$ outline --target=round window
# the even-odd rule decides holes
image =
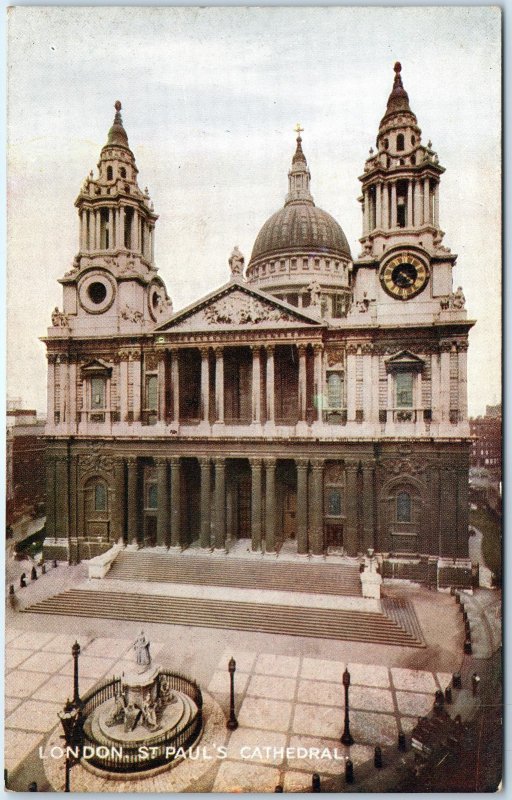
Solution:
[[[102,303],[105,299],[107,294],[107,289],[103,283],[97,281],[90,284],[88,288],[88,295],[90,299],[94,304],[98,305]]]

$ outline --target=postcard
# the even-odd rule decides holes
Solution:
[[[8,309],[5,732],[4,783],[11,792],[490,792],[500,787],[502,761],[501,584],[501,14],[494,7],[63,7],[12,7],[8,13]]]

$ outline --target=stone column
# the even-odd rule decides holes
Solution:
[[[82,209],[79,214],[80,226],[80,249],[82,252],[86,250],[86,212]]]
[[[382,184],[377,182],[376,187],[376,227],[380,229],[383,227],[382,222]]]
[[[150,251],[151,255],[151,262],[154,263],[154,227],[151,227],[150,229],[151,243],[151,247]]]
[[[344,546],[349,556],[356,556],[358,551],[357,508],[357,464],[349,461],[346,465],[346,506],[347,512],[346,525],[344,533]]]
[[[382,187],[383,196],[382,201],[383,224],[382,226],[384,230],[389,230],[389,185],[385,182]]]
[[[137,254],[140,250],[140,218],[138,212],[134,210],[132,225],[132,248]]]
[[[431,360],[431,402],[432,422],[439,422],[441,418],[440,391],[439,381],[440,379],[440,356],[436,353],[434,353],[430,356]]]
[[[363,235],[367,235],[370,230],[370,224],[369,201],[369,194],[367,190],[363,190],[364,214]]]
[[[261,414],[261,361],[260,357],[261,353],[261,347],[257,345],[251,347],[252,355],[252,422],[256,424],[261,424],[262,417]]]
[[[297,550],[299,554],[308,554],[308,469],[309,461],[301,459],[296,461],[297,477]]]
[[[68,360],[69,400],[67,416],[71,431],[75,432],[76,428],[77,418],[77,367],[76,356],[70,356]]]
[[[55,479],[56,483],[55,488],[55,535],[59,538],[67,538],[69,534],[69,491],[68,468],[68,458],[67,454],[60,454],[55,457]]]
[[[215,502],[214,526],[215,550],[225,549],[226,535],[226,498],[225,475],[226,464],[224,458],[214,458],[215,470]]]
[[[49,427],[53,428],[55,424],[55,381],[56,359],[55,355],[51,354],[47,354],[48,368],[47,395],[47,423]]]
[[[79,456],[70,454],[69,459],[69,483],[68,487],[69,495],[69,536],[70,540],[77,537],[79,529],[78,524],[78,468]]]
[[[306,358],[306,344],[300,344],[297,346],[299,358],[298,390],[299,421],[305,421],[306,417],[306,383],[307,379]]]
[[[468,554],[468,535],[469,513],[469,476],[467,468],[463,467],[456,470],[458,487],[457,498],[457,538],[455,555],[460,558],[467,558]]]
[[[181,544],[181,465],[179,457],[174,457],[170,459],[171,473],[171,546],[175,548],[179,548]]]
[[[266,421],[272,424],[275,424],[275,359],[274,357],[275,345],[266,345],[266,352],[267,356],[266,365]]]
[[[356,415],[356,361],[357,347],[354,345],[349,345],[346,351],[347,355],[346,359],[347,367],[346,388],[347,392],[347,421],[355,421]]]
[[[119,216],[118,239],[118,247],[124,249],[125,244],[124,240],[125,218],[125,209],[122,205],[119,210]]]
[[[94,250],[101,250],[101,213],[99,209],[95,209],[94,213],[95,225],[95,245]]]
[[[441,421],[445,423],[449,423],[450,409],[450,361],[451,343],[447,342],[442,342],[440,346],[441,353],[440,358],[440,399]]]
[[[46,457],[46,537],[51,538],[56,537],[55,510],[55,461],[53,456],[48,454]]]
[[[141,393],[142,389],[141,382],[141,353],[135,352],[133,358],[133,373],[132,371],[133,379],[133,419],[135,423],[141,420]]]
[[[172,351],[171,364],[171,381],[172,403],[172,407],[173,411],[172,416],[172,420],[174,425],[178,426],[180,417],[180,385],[179,354],[179,350],[175,349]]]
[[[165,386],[165,352],[161,350],[158,354],[158,363],[157,367],[158,371],[158,419],[164,423],[166,420],[166,409]]]
[[[407,227],[413,227],[413,180],[409,178],[407,186]]]
[[[439,184],[435,182],[434,189],[434,198],[433,219],[433,223],[437,228],[439,225]]]
[[[60,400],[59,408],[60,416],[60,424],[63,425],[66,421],[67,408],[68,404],[67,397],[67,390],[68,386],[67,375],[67,356],[63,354],[57,358],[60,360],[59,367]]]
[[[468,345],[467,341],[458,343],[458,377],[459,399],[459,418],[461,422],[467,422],[467,353]]]
[[[262,529],[262,459],[250,459],[251,469],[251,540],[252,538],[251,546],[253,551],[257,551],[261,550]]]
[[[391,228],[397,228],[397,202],[396,181],[391,182]]]
[[[137,505],[138,491],[137,468],[137,459],[133,457],[127,458],[127,532],[128,540],[130,544],[138,540],[138,513]]]
[[[315,390],[317,413],[317,420],[323,422],[324,389],[323,382],[323,344],[319,343],[313,344],[314,354],[314,372]]]
[[[114,209],[109,207],[108,212],[108,240],[109,247],[108,245],[108,250],[113,250],[115,247],[114,237],[115,233],[114,216]]]
[[[379,355],[374,351],[370,357],[371,361],[372,404],[371,413],[371,419],[375,424],[379,424]]]
[[[422,224],[423,220],[423,212],[421,192],[421,184],[420,180],[415,180],[414,185],[414,224],[417,228]]]
[[[374,517],[374,469],[372,463],[364,463],[363,468],[363,533],[364,549],[366,550],[370,547],[375,547],[374,526],[375,522]]]
[[[276,460],[272,458],[265,460],[265,495],[266,499],[265,520],[265,551],[268,553],[276,553],[275,539],[276,519]]]
[[[215,367],[215,402],[216,404],[215,415],[217,423],[224,423],[225,412],[224,407],[224,361],[223,359],[224,351],[222,347],[217,347],[215,351],[216,362]]]
[[[311,461],[310,487],[309,503],[310,516],[310,529],[309,538],[312,552],[315,556],[324,554],[324,533],[323,529],[324,525],[323,490],[323,474],[324,464],[323,460],[315,459]]]
[[[112,500],[112,508],[111,541],[117,542],[120,538],[124,539],[125,527],[125,463],[123,458],[116,458],[114,462],[114,490]]]
[[[209,388],[209,347],[204,347],[200,349],[201,357],[201,420],[207,423],[209,422],[209,395],[210,397]]]
[[[167,543],[168,521],[168,486],[167,463],[167,458],[158,457],[155,459],[157,470],[157,546],[165,546]]]
[[[119,371],[120,375],[119,395],[120,401],[120,412],[121,422],[126,422],[128,418],[128,357],[125,352],[121,351],[119,355],[120,355]]]
[[[431,221],[430,214],[430,181],[428,177],[425,177],[423,184],[423,223],[428,225]]]
[[[210,549],[211,543],[210,503],[210,482],[211,472],[210,459],[207,457],[201,457],[199,461],[201,473],[200,506],[200,513],[201,517],[200,528],[200,546],[204,549]]]
[[[365,421],[369,421],[373,419],[373,396],[375,388],[372,383],[372,352],[373,348],[371,344],[367,344],[362,347],[363,369],[363,383],[362,387],[363,399],[363,412]]]

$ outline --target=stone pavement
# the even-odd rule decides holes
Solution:
[[[229,707],[229,687],[228,660],[233,654],[237,662],[236,687],[238,730],[228,735],[225,757],[218,758],[206,777],[193,775],[195,791],[201,778],[203,791],[271,791],[280,782],[287,790],[306,791],[311,785],[311,773],[316,771],[324,778],[340,773],[349,754],[356,766],[372,757],[374,744],[391,745],[396,742],[399,730],[410,733],[419,716],[431,710],[435,689],[444,689],[452,678],[450,673],[385,666],[244,650],[234,648],[222,653],[206,689],[227,715]],[[8,633],[6,692],[6,768],[12,773],[34,748],[39,748],[56,725],[57,713],[72,690],[73,663],[69,653],[75,637],[60,634],[28,632],[13,629]],[[99,637],[87,643],[81,635],[80,688],[83,693],[101,678],[120,673],[132,663],[131,640]],[[356,744],[348,750],[339,743],[343,722],[343,692],[341,678],[346,665],[351,673],[351,727]],[[183,773],[184,765],[159,776],[130,782],[130,791],[176,791],[176,781]],[[102,780],[102,791],[120,791],[125,782],[113,781],[106,784]],[[222,744],[227,733],[222,725],[212,749]],[[81,776],[87,783],[87,791],[99,790],[92,778]],[[163,644],[152,642],[152,652],[157,660]],[[193,790],[180,779],[180,791]],[[152,788],[145,786],[150,779]]]

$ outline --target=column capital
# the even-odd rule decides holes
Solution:
[[[250,460],[249,461],[252,469],[261,469],[263,465],[263,458],[252,457],[248,459]]]
[[[358,347],[357,344],[353,343],[349,343],[346,347],[346,352],[348,356],[351,355],[356,355]]]
[[[210,457],[203,456],[198,458],[199,463],[201,468],[205,468],[210,466],[211,462],[211,461]]]
[[[324,349],[324,345],[323,342],[316,342],[314,343],[313,344],[313,348],[315,355],[319,353],[322,353]]]
[[[226,464],[226,459],[223,457],[216,456],[212,459],[213,461],[216,469],[221,468],[219,467],[225,468]]]
[[[128,466],[136,466],[137,464],[137,457],[134,456],[130,456],[126,458],[126,462]]]
[[[307,470],[309,466],[309,459],[295,459],[296,469],[298,470],[302,470],[307,471]]]
[[[307,343],[302,342],[296,345],[299,356],[305,356],[307,348]]]
[[[355,473],[358,471],[359,467],[359,462],[357,461],[347,461],[346,459],[345,464],[345,470],[348,472]]]
[[[157,467],[167,467],[168,462],[167,458],[160,456],[158,456],[154,458],[155,463]]]
[[[265,349],[269,355],[270,354],[273,355],[275,350],[276,345],[273,343],[269,343],[271,344],[265,344]]]
[[[276,466],[277,459],[273,457],[265,457],[263,460],[264,464],[267,469],[271,468],[275,468]]]
[[[198,348],[203,359],[208,358],[209,354],[209,348],[208,346],[204,346],[199,348]]]
[[[315,471],[322,471],[324,468],[325,463],[325,459],[320,459],[316,458],[310,460],[312,470]]]
[[[174,456],[169,459],[169,462],[171,466],[171,468],[176,468],[180,466],[180,457],[178,456]]]
[[[224,347],[216,345],[213,349],[214,349],[215,355],[216,358],[219,359],[223,358],[224,351]]]
[[[261,349],[261,345],[250,345],[250,348],[254,356],[255,355],[260,355]]]

